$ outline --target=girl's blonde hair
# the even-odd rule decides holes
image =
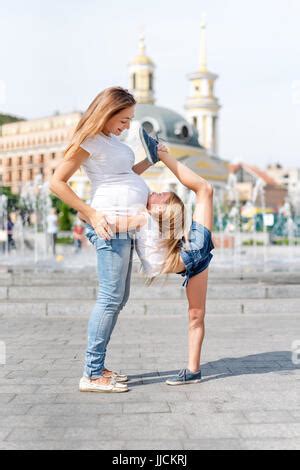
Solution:
[[[96,96],[82,116],[74,132],[70,142],[64,153],[65,157],[72,154],[77,151],[80,145],[87,137],[91,137],[103,131],[104,128],[108,120],[121,111],[136,104],[136,101],[134,97],[128,90],[121,87],[110,87],[105,89]]]
[[[186,230],[186,214],[185,207],[183,202],[176,193],[172,192],[171,191],[169,201],[165,205],[163,211],[157,213],[155,212],[151,213],[152,217],[159,223],[159,227],[160,237],[158,249],[164,250],[165,256],[165,261],[159,274],[163,274],[174,273],[177,266],[180,260],[180,251],[181,241],[186,242],[188,239],[188,234]],[[147,279],[147,284],[150,285],[151,283],[157,276]]]

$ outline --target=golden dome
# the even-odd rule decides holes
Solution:
[[[134,65],[140,64],[142,65],[146,65],[148,64],[153,65],[153,63],[151,59],[148,56],[144,55],[140,55],[140,54],[136,56],[130,63]]]
[[[134,57],[134,59],[129,63],[132,65],[154,65],[154,64],[150,57],[146,55],[145,48],[146,50],[145,43],[145,39],[143,35],[142,35],[139,40],[139,51],[138,55]]]

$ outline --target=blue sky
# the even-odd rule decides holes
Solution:
[[[48,116],[57,110],[67,112],[78,109],[84,110],[96,94],[105,87],[113,85],[128,86],[128,63],[137,51],[138,38],[143,27],[146,35],[147,51],[156,64],[155,84],[157,103],[183,113],[183,107],[189,89],[186,75],[197,70],[199,62],[200,14],[206,13],[207,22],[208,68],[219,75],[215,91],[222,106],[220,114],[220,156],[231,161],[245,160],[262,166],[279,161],[288,166],[296,166],[300,160],[300,34],[299,30],[300,8],[299,0],[164,0],[147,2],[140,0],[115,0],[111,2],[99,0],[26,0],[0,0],[0,112],[6,112],[29,118]]]

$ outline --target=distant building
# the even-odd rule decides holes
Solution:
[[[80,119],[81,113],[77,112],[66,114],[53,116],[34,120],[22,121],[6,124],[1,127],[0,142],[0,184],[11,188],[12,192],[19,193],[23,184],[34,179],[37,174],[41,174],[44,180],[49,180],[59,162],[63,157],[63,153],[69,140],[70,135]],[[80,177],[80,171],[73,178],[74,182]]]
[[[268,165],[266,170],[268,174],[274,178],[278,183],[285,187],[288,193],[288,196],[296,214],[300,216],[300,168],[290,168],[284,167],[278,163],[276,164]]]
[[[256,166],[243,163],[238,163],[236,164],[230,164],[229,169],[230,173],[234,174],[236,178],[236,183],[240,202],[244,203],[248,201],[252,201],[256,207],[262,208],[262,201],[264,201],[265,207],[277,213],[279,209],[285,202],[287,194],[287,189],[265,171],[261,170]],[[260,182],[264,192],[264,198],[262,199],[258,193],[256,198],[255,189]]]

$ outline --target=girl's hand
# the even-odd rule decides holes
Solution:
[[[104,214],[99,211],[95,210],[93,214],[90,217],[90,223],[99,237],[103,238],[107,240],[111,238],[113,235],[113,233],[107,220]]]
[[[157,151],[159,159],[161,160],[161,157],[163,157],[169,153],[169,148],[165,145],[160,142],[157,147]]]

